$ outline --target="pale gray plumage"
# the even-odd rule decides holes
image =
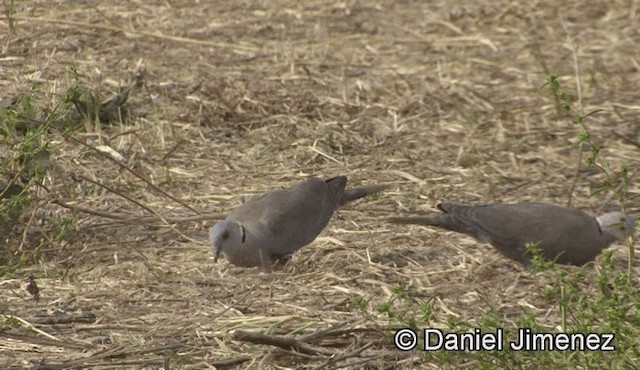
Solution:
[[[621,212],[610,212],[595,218],[580,210],[549,204],[533,203],[499,204],[467,206],[448,203],[439,204],[438,208],[445,213],[433,213],[420,216],[400,217],[392,217],[390,221],[396,223],[430,225],[470,235],[478,240],[492,244],[497,250],[505,256],[526,265],[530,264],[531,258],[524,245],[537,242],[544,258],[561,264],[582,265],[594,259],[605,248],[626,235],[632,235],[635,221],[633,215],[625,215]]]
[[[313,241],[326,226],[337,208],[348,202],[383,190],[387,186],[379,185],[350,189],[346,189],[347,178],[342,176],[324,180],[314,177],[289,188],[268,192],[251,199],[231,212],[226,219],[215,224],[210,231],[210,237],[214,248],[216,261],[222,253],[229,262],[238,266],[248,267],[261,266],[268,269],[274,261],[291,254]]]

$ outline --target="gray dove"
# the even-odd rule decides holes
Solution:
[[[337,208],[348,202],[383,190],[387,185],[378,185],[349,189],[345,189],[347,180],[344,175],[325,180],[315,177],[288,188],[265,193],[251,199],[234,210],[223,220],[215,224],[210,230],[210,236],[215,253],[215,262],[223,254],[229,262],[237,266],[248,267],[260,266],[269,271],[272,263],[292,254],[299,249],[313,241],[326,226]]]
[[[434,226],[469,235],[483,242],[488,242],[506,257],[528,266],[531,262],[531,256],[524,245],[537,242],[543,258],[562,264],[581,265],[593,260],[606,247],[627,235],[632,235],[635,221],[634,216],[618,212],[611,212],[595,217],[591,216],[580,210],[550,204],[530,202],[530,203],[474,205],[469,206],[447,203],[439,204],[438,208],[445,213],[431,213],[419,216],[389,218],[391,222],[405,224],[417,224]]]

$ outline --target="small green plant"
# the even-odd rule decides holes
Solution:
[[[330,132],[325,138],[321,140],[321,142],[331,149],[335,149],[336,147],[336,141],[333,132]]]
[[[48,147],[48,141],[45,137],[47,125],[30,125],[37,113],[33,105],[33,95],[39,91],[38,86],[34,85],[30,93],[20,95],[9,107],[0,109],[0,135],[2,139],[2,149],[0,153],[1,162],[0,167],[0,192],[1,196],[0,209],[0,222],[3,226],[5,234],[9,232],[12,225],[16,224],[22,213],[30,205],[29,189],[39,182],[44,174],[48,161],[49,154]]]
[[[531,264],[533,271],[538,272],[547,271],[551,269],[555,266],[555,262],[548,260],[543,257],[542,251],[539,247],[537,243],[527,243],[525,246],[527,253],[529,253],[531,257]]]
[[[128,117],[128,108],[127,104],[130,94],[133,90],[142,86],[144,76],[143,71],[138,71],[134,77],[135,79],[130,85],[122,89],[119,93],[104,101],[101,100],[101,91],[100,86],[96,89],[78,88],[65,100],[69,103],[73,104],[80,119],[84,123],[86,132],[98,131],[101,125],[120,124],[124,123]],[[72,70],[76,87],[82,86],[81,82],[86,78],[77,71],[73,69]]]
[[[22,326],[22,322],[15,317],[11,315],[1,315],[0,318],[0,333],[14,328],[18,328]]]
[[[600,147],[593,142],[591,134],[586,125],[586,119],[602,111],[598,109],[585,114],[581,112],[575,112],[572,104],[567,93],[562,89],[558,80],[558,75],[553,73],[546,76],[546,81],[543,87],[549,86],[555,101],[558,116],[562,118],[562,113],[573,117],[573,121],[578,125],[580,129],[576,137],[575,147],[585,147],[589,150],[589,154],[585,160],[586,166],[596,166],[605,176],[602,187],[593,192],[592,195],[607,190],[613,191],[618,200],[623,206],[626,200],[627,190],[630,181],[628,166],[624,165],[617,171],[612,170],[608,162],[599,156],[600,151]]]
[[[62,218],[59,223],[48,222],[53,227],[45,232],[32,233],[30,227],[44,201],[43,193],[49,191],[43,183],[54,167],[51,156],[51,143],[60,140],[60,133],[72,133],[73,127],[69,125],[69,113],[74,109],[72,101],[81,89],[76,79],[52,104],[44,104],[39,84],[33,84],[30,89],[3,103],[0,109],[0,232],[2,236],[0,254],[0,275],[19,268],[24,264],[35,261],[39,258],[39,251],[43,245],[62,238],[67,234],[71,220]]]
[[[560,88],[560,84],[558,80],[558,75],[554,73],[549,73],[545,79],[545,84],[541,87],[549,86],[553,96],[555,104],[557,117],[561,118],[569,113],[571,109],[571,103],[569,95],[565,91]]]
[[[370,298],[365,297],[361,295],[357,295],[353,297],[352,297],[350,301],[351,305],[355,306],[360,309],[360,310],[365,311],[369,308]]]
[[[416,329],[429,325],[434,316],[432,310],[431,301],[423,302],[418,301],[411,297],[411,293],[401,286],[394,286],[389,289],[393,294],[388,300],[378,304],[377,309],[378,312],[386,315],[392,323],[405,327]]]
[[[597,277],[597,288],[594,292],[589,285],[584,286],[584,270],[580,269],[571,272],[559,267],[546,269],[555,275],[552,285],[545,292],[545,297],[558,302],[563,331],[613,333],[616,337],[616,353],[636,353],[621,358],[619,363],[610,363],[610,368],[626,367],[621,365],[638,358],[640,311],[640,294],[635,286],[632,266],[634,241],[632,235],[626,239],[629,252],[627,271],[616,271],[611,258],[612,252],[605,249]],[[586,119],[601,111],[597,109],[586,114],[575,112],[568,95],[561,87],[556,74],[551,74],[546,77],[545,85],[550,87],[559,117],[565,116],[570,117],[579,128],[576,138],[575,146],[589,151],[584,164],[598,168],[604,177],[601,187],[594,190],[591,195],[606,191],[611,192],[623,208],[627,200],[627,190],[630,184],[629,168],[625,164],[615,171],[607,161],[600,156],[600,147],[593,142],[592,135],[587,126]],[[603,353],[595,350],[580,357],[574,357],[570,363],[574,367],[580,365],[589,368],[602,366]]]
[[[628,200],[627,195],[630,182],[629,171],[628,165],[624,164],[617,170],[612,169],[608,161],[600,157],[600,147],[592,141],[592,136],[586,124],[585,120],[602,110],[594,110],[585,114],[581,112],[575,112],[567,93],[561,88],[557,74],[552,73],[547,75],[543,87],[549,86],[556,103],[556,107],[559,117],[561,111],[573,116],[573,121],[578,125],[580,129],[576,137],[576,141],[575,146],[581,148],[579,159],[581,161],[583,148],[587,148],[589,152],[585,162],[588,167],[595,166],[605,176],[601,187],[592,191],[591,196],[604,191],[610,191],[623,209]],[[627,273],[629,277],[629,282],[631,284],[633,251],[633,232],[626,241],[629,255]],[[570,197],[573,192],[571,188]]]

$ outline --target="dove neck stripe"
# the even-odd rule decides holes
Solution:
[[[605,228],[606,227],[603,222],[601,218],[602,217],[595,217],[599,227],[600,231],[603,231]]]
[[[246,232],[245,227],[241,224],[240,223],[241,233],[241,239],[242,243],[245,243],[247,240]]]

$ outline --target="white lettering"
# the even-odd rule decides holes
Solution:
[[[443,334],[441,330],[437,329],[424,329],[424,351],[434,351],[442,349],[444,339],[443,338]],[[431,345],[431,334],[435,335],[437,339],[437,344]]]

